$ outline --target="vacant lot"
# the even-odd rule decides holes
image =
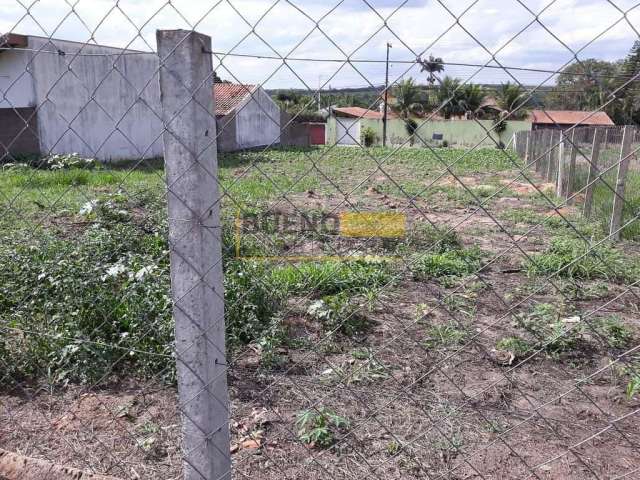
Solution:
[[[565,206],[540,179],[521,169],[513,153],[497,150],[319,148],[221,156],[220,183],[223,191],[225,300],[235,478],[370,478],[403,479],[538,478],[543,479],[636,478],[639,459],[640,324],[640,252],[633,228],[620,245],[603,242],[605,222],[581,220],[577,205]],[[175,394],[163,168],[149,164],[113,169],[62,158],[45,167],[6,166],[0,174],[1,219],[0,276],[0,448],[125,478],[180,478],[180,421]],[[311,229],[301,218],[330,218],[344,212],[398,212],[407,215],[407,233],[399,238],[346,238],[320,223]],[[238,229],[237,218],[266,218],[260,229]],[[285,229],[273,218],[290,219]]]

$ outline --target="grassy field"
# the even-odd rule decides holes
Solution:
[[[220,155],[224,246],[225,312],[230,385],[234,469],[238,478],[525,478],[533,468],[542,478],[583,479],[596,472],[598,478],[627,474],[637,465],[640,422],[635,414],[640,403],[639,311],[640,252],[632,224],[624,241],[614,246],[606,241],[603,223],[581,219],[578,204],[567,207],[551,193],[555,189],[529,173],[522,175],[519,161],[509,152],[495,150],[312,148]],[[164,172],[158,161],[112,168],[60,158],[41,168],[6,164],[0,174],[0,447],[124,478],[180,478],[179,418],[175,389]],[[299,228],[301,218],[333,218],[342,212],[391,212],[406,215],[406,233],[398,238],[352,238],[339,235],[324,223],[317,228]],[[266,218],[260,229],[237,231],[237,219]],[[274,222],[278,218],[288,218],[287,229]],[[608,426],[606,433],[579,443]]]

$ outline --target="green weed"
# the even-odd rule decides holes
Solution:
[[[350,295],[346,292],[342,292],[338,294],[326,296],[319,300],[314,301],[309,307],[307,311],[308,314],[321,322],[324,330],[330,332],[337,330],[348,336],[352,336],[363,332],[367,326],[367,318],[359,312],[359,306],[354,303]]]
[[[533,350],[532,346],[525,340],[519,337],[507,337],[499,340],[496,344],[496,350],[511,352],[517,358],[521,358],[525,356]]]
[[[447,347],[461,344],[467,336],[467,331],[460,329],[460,327],[453,323],[449,323],[442,325],[435,325],[428,329],[427,333],[428,335],[428,339],[425,343],[426,346],[430,348],[439,347]]]
[[[312,292],[322,295],[329,295],[345,291],[356,291],[361,289],[375,287],[384,285],[391,280],[390,270],[386,262],[363,258],[350,261],[344,261],[308,262],[274,267],[270,273],[268,281],[276,291],[285,291],[292,294],[307,294]]]
[[[477,272],[481,267],[481,251],[477,248],[452,250],[441,253],[434,253],[416,254],[412,259],[412,269],[413,275],[416,280],[422,280],[437,279],[445,286],[453,284],[457,279]]]
[[[590,247],[581,240],[569,237],[561,237],[553,240],[545,252],[533,255],[530,261],[527,261],[525,266],[529,275],[550,275],[556,273],[561,276],[582,279],[590,279],[603,278],[618,281],[629,281],[636,278],[640,271],[637,259],[625,257],[619,250],[607,245],[601,245],[594,247]]]
[[[304,443],[316,447],[325,449],[331,447],[335,442],[337,434],[345,432],[349,428],[350,424],[349,420],[344,417],[338,415],[334,411],[324,407],[320,407],[313,410],[306,410],[298,414],[296,425],[298,429],[298,437]]]

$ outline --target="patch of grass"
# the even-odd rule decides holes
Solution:
[[[535,349],[544,348],[547,353],[552,354],[557,354],[568,351],[576,350],[582,339],[584,328],[578,317],[578,322],[567,322],[562,320],[564,309],[555,305],[544,303],[540,303],[535,305],[531,311],[526,314],[516,315],[516,323],[530,333],[535,340]]]
[[[615,281],[629,281],[635,279],[640,271],[637,259],[627,257],[613,247],[606,245],[600,245],[592,248],[579,239],[568,237],[560,237],[553,240],[545,252],[533,255],[530,261],[527,261],[525,267],[529,275],[550,275],[556,273],[561,276],[582,279],[591,279],[602,278]]]
[[[612,189],[615,189],[617,178],[617,169],[615,168],[603,175],[602,180],[593,184],[593,201],[591,224],[598,226],[601,233],[608,233],[613,207],[614,194]],[[637,216],[640,209],[640,173],[631,169],[627,175],[625,186],[625,203],[623,209],[623,225]],[[640,223],[637,219],[621,230],[622,239],[635,240],[640,238]],[[576,171],[574,190],[580,190],[587,184],[588,172],[587,166],[583,166]]]
[[[351,261],[341,261],[307,262],[273,267],[270,272],[268,282],[275,290],[287,292],[291,294],[306,294],[313,293],[323,295],[330,295],[345,291],[357,291],[362,289],[380,286],[384,285],[391,280],[390,268],[386,262],[375,259],[364,258]]]
[[[344,433],[348,430],[350,423],[348,419],[339,415],[333,410],[323,407],[312,410],[306,410],[298,414],[296,424],[298,431],[298,438],[305,444],[323,449],[330,448],[335,442],[337,434]]]
[[[458,235],[455,231],[450,231],[445,227],[438,229],[434,226],[425,222],[416,222],[408,228],[405,236],[400,246],[399,250],[403,251],[416,250],[427,250],[434,253],[443,253],[450,250],[457,250],[463,248]]]
[[[474,273],[480,269],[482,264],[481,261],[482,256],[479,248],[469,248],[446,251],[442,253],[433,253],[417,254],[412,257],[412,270],[414,278],[422,281],[432,279],[438,279],[444,286],[452,285],[457,279]]]
[[[454,323],[449,323],[442,325],[435,325],[427,330],[428,338],[425,342],[425,346],[430,348],[441,347],[448,347],[462,344],[467,335],[467,332]]]
[[[584,320],[577,316],[569,316],[562,306],[557,306],[550,304],[543,303],[535,305],[528,313],[516,315],[516,323],[530,333],[535,340],[530,349],[538,349],[544,347],[547,353],[556,355],[565,352],[576,352],[593,348],[600,346],[606,349],[621,349],[629,345],[633,338],[631,330],[623,324],[619,318],[612,316]]]

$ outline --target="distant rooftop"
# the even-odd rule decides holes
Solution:
[[[573,111],[565,110],[533,110],[530,116],[532,123],[542,124],[581,125],[597,125],[610,126],[615,125],[608,115],[604,112]]]
[[[336,107],[332,110],[340,116],[344,116],[356,118],[375,119],[382,119],[384,115],[380,112],[375,110],[371,110],[359,107]],[[389,110],[387,117],[390,118],[397,118],[397,115]]]
[[[223,116],[228,114],[234,110],[249,95],[256,89],[256,85],[225,83],[215,83],[213,88],[215,101],[215,109],[216,116]]]

